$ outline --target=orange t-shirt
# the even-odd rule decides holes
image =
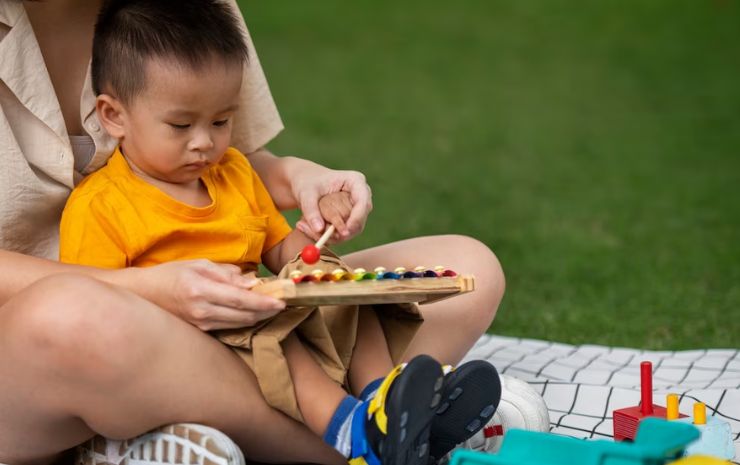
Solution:
[[[107,165],[89,176],[72,192],[63,211],[60,229],[60,261],[107,268],[121,268],[131,266],[150,266],[168,261],[204,258],[215,262],[236,264],[245,269],[254,269],[261,261],[262,254],[284,239],[292,231],[286,220],[277,209],[262,182],[243,154],[229,147],[220,163],[210,169],[201,177],[213,202],[205,207],[195,207],[180,202],[135,176],[118,148]]]

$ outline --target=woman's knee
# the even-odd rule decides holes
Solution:
[[[15,341],[35,360],[52,365],[57,370],[72,371],[79,376],[91,375],[99,379],[108,376],[115,376],[137,360],[142,353],[142,341],[138,341],[136,327],[141,324],[140,315],[133,307],[137,300],[133,295],[89,277],[70,274],[61,274],[42,279],[30,286],[9,303],[13,307],[13,315],[9,322],[12,327],[9,332]]]
[[[457,271],[467,274],[472,274],[476,277],[475,286],[475,292],[470,296],[476,303],[473,310],[475,314],[475,320],[487,329],[495,316],[505,291],[505,276],[500,262],[494,252],[484,243],[471,237],[459,235],[445,236],[445,240],[449,241],[459,262]]]
[[[468,236],[451,234],[412,238],[353,253],[343,257],[351,266],[369,268],[377,266],[388,266],[389,263],[414,267],[424,263],[431,266],[440,265],[451,268],[460,273],[476,275],[476,291],[467,298],[472,305],[472,312],[467,312],[476,327],[486,329],[495,315],[505,290],[505,277],[500,263],[496,255],[485,243]]]

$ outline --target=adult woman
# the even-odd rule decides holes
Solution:
[[[304,428],[269,408],[261,398],[253,376],[231,352],[201,331],[251,325],[282,310],[282,303],[244,290],[251,284],[233,267],[199,261],[167,264],[151,268],[114,271],[65,266],[55,262],[57,224],[64,201],[76,179],[104,164],[115,143],[102,131],[90,104],[88,67],[93,26],[99,4],[88,0],[58,0],[54,2],[0,1],[0,155],[4,167],[0,177],[0,342],[0,460],[7,463],[43,463],[97,433],[116,438],[131,437],[163,424],[190,421],[211,425],[229,434],[251,458],[264,461],[307,461],[328,463],[342,460]],[[429,261],[476,273],[482,285],[475,294],[428,307],[425,324],[407,356],[426,352],[445,362],[457,362],[490,323],[503,292],[503,277],[495,256],[476,240],[455,236],[415,239],[351,254],[346,261],[367,267],[391,263],[410,266]],[[290,157],[277,158],[262,148],[282,128],[254,52],[243,83],[246,112],[235,121],[235,145],[249,156],[280,208],[300,206],[308,223],[318,222],[315,232],[324,228],[317,211],[317,199],[332,188],[351,191],[355,207],[345,237],[359,233],[371,208],[369,189],[360,173],[332,171],[307,161]],[[291,448],[280,447],[284,437],[291,437]],[[446,331],[453,323],[458,331]]]

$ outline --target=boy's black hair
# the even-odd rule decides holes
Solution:
[[[108,0],[103,4],[95,26],[91,70],[92,83],[95,93],[111,92],[120,100],[128,102],[144,88],[146,61],[151,58],[167,58],[195,69],[207,63],[214,57],[222,58],[225,63],[243,65],[247,59],[247,49],[239,22],[230,6],[219,0]]]

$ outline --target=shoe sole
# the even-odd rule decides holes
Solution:
[[[430,456],[435,460],[443,457],[458,444],[463,442],[481,430],[494,415],[501,399],[501,382],[495,367],[486,361],[480,360],[475,360],[466,363],[446,375],[442,393],[442,400],[435,414],[431,429],[430,437],[431,447]]]
[[[386,403],[386,413],[388,418],[387,433],[381,444],[379,453],[383,465],[427,465],[429,453],[429,437],[432,420],[441,399],[441,391],[443,383],[443,374],[439,363],[429,356],[421,355],[416,357],[406,365],[401,373],[394,381]]]

